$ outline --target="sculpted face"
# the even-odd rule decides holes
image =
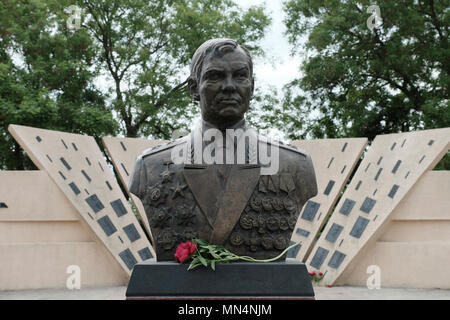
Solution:
[[[242,119],[249,108],[249,104],[253,91],[253,78],[250,70],[248,57],[243,50],[238,47],[234,50],[225,54],[221,57],[213,56],[205,60],[198,83],[198,95],[203,119],[215,125],[220,128],[225,128],[231,126]]]

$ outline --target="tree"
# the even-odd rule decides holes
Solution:
[[[104,95],[93,86],[93,80],[99,71],[92,67],[94,49],[89,36],[85,31],[74,33],[66,28],[66,15],[63,11],[64,3],[60,1],[0,1],[0,152],[0,169],[20,170],[35,168],[7,130],[8,124],[19,124],[49,129],[92,135],[98,138],[107,134],[114,134],[117,130],[117,126],[106,104]]]
[[[291,138],[308,137],[366,137],[372,139],[379,134],[450,126],[449,77],[450,50],[448,45],[450,18],[450,0],[422,0],[378,1],[383,25],[368,29],[367,21],[372,14],[366,12],[372,1],[341,0],[290,0],[285,3],[287,33],[293,54],[308,54],[302,66],[303,76],[286,86],[284,102],[279,108],[285,116],[281,120],[272,115],[273,119],[289,129]]]
[[[270,22],[262,7],[252,7],[243,12],[232,0],[54,0],[0,1],[0,169],[27,169],[35,167],[8,133],[7,128],[10,123],[91,135],[98,139],[103,136],[120,134],[132,137],[150,135],[154,138],[169,138],[173,130],[186,125],[198,111],[185,88],[185,81],[189,72],[187,67],[194,51],[203,41],[215,37],[231,37],[244,44],[258,54],[263,54],[258,44]],[[79,23],[74,30],[68,26],[78,19],[73,10],[75,4],[81,12]]]
[[[186,89],[189,62],[197,47],[207,39],[221,37],[232,38],[245,45],[254,52],[262,54],[257,42],[264,36],[264,30],[271,23],[261,7],[252,7],[245,12],[231,0],[107,0],[103,1],[81,0],[77,2],[85,17],[82,27],[88,31],[97,46],[96,59],[112,81],[109,88],[113,98],[111,105],[121,125],[121,132],[128,137],[149,136],[156,138],[169,138],[175,129],[186,128],[191,119],[199,113],[198,107],[193,103]]]

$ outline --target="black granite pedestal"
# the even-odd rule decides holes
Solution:
[[[158,299],[212,300],[231,299],[290,299],[305,299],[310,300],[314,299],[314,291],[305,265],[294,259],[288,259],[282,262],[260,263],[237,262],[217,265],[215,271],[209,268],[199,267],[193,270],[187,271],[188,265],[171,262],[157,262],[154,258],[135,265],[131,277],[126,294],[127,300]]]

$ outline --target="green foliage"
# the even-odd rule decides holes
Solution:
[[[9,124],[19,124],[48,129],[87,134],[97,137],[116,132],[117,126],[105,102],[105,98],[94,86],[92,82],[98,71],[91,69],[93,53],[92,43],[86,32],[70,33],[65,27],[64,5],[69,5],[63,1],[4,1],[0,3],[0,83],[0,169],[28,169],[35,168],[6,130]]]
[[[113,96],[112,106],[116,112],[123,134],[130,137],[149,136],[168,139],[176,128],[186,128],[191,119],[199,113],[198,107],[192,101],[186,89],[186,80],[189,74],[188,67],[192,56],[199,45],[210,38],[227,37],[235,39],[258,53],[262,53],[258,43],[270,21],[261,7],[252,7],[245,12],[231,0],[156,0],[152,1],[140,0],[107,0],[103,1],[81,0],[77,2],[84,10],[86,17],[83,27],[88,31],[97,46],[96,61],[109,76],[114,84],[110,89]]]
[[[382,20],[382,28],[370,30],[365,22],[371,15],[366,9],[374,2],[351,0],[346,1],[332,0],[290,0],[285,3],[287,34],[295,54],[307,55],[302,66],[302,76],[286,86],[282,111],[289,115],[282,121],[276,121],[276,116],[272,115],[278,126],[289,129],[291,139],[307,137],[323,138],[348,137],[367,137],[371,140],[378,134],[444,127],[450,126],[449,77],[450,50],[448,45],[450,18],[450,0],[435,1],[427,0],[378,1]]]
[[[236,39],[257,53],[263,54],[258,44],[270,22],[262,7],[253,7],[243,10],[230,0],[39,0],[0,1],[0,169],[31,169],[33,165],[7,131],[8,124],[19,124],[48,129],[92,135],[96,137],[121,134],[129,137],[148,136],[155,138],[169,138],[174,129],[185,127],[198,112],[198,108],[192,101],[186,89],[185,80],[189,74],[188,66],[195,49],[205,40],[216,37],[228,37]],[[70,30],[67,24],[73,17],[73,13],[64,10],[74,4],[81,9],[80,29]]]

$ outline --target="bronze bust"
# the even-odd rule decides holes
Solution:
[[[144,206],[154,238],[158,261],[174,260],[174,254],[178,243],[197,237],[214,244],[223,245],[233,253],[250,256],[259,259],[267,259],[278,255],[288,246],[300,212],[306,201],[317,194],[316,178],[310,156],[298,148],[260,136],[246,124],[244,116],[248,109],[254,88],[252,59],[247,49],[230,39],[213,39],[207,41],[198,48],[193,57],[188,85],[192,97],[200,103],[202,121],[189,135],[162,145],[147,150],[137,159],[129,188],[131,192],[140,198]]]

